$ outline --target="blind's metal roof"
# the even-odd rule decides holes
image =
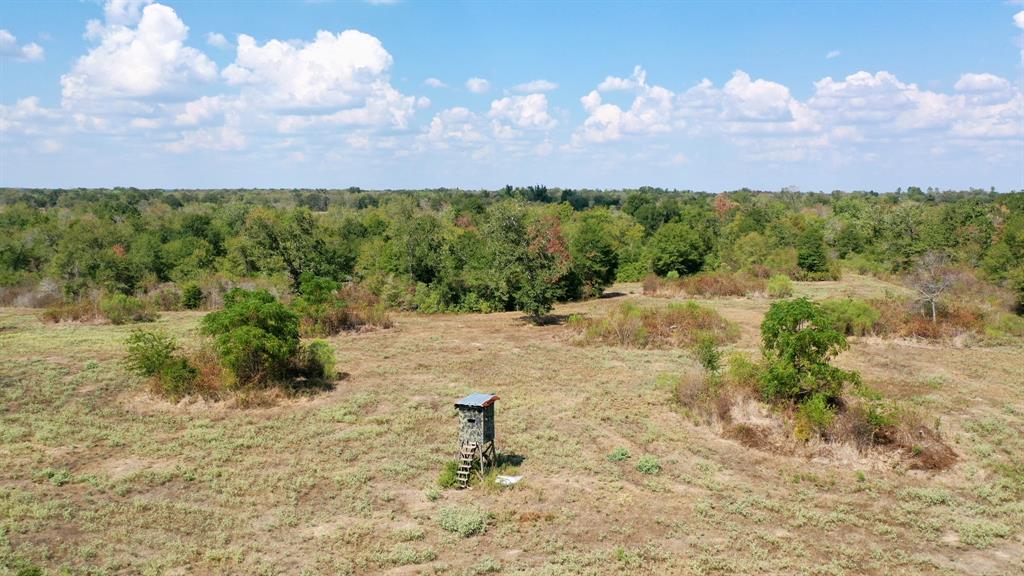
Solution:
[[[455,407],[486,407],[494,403],[499,397],[493,394],[477,393],[472,393],[455,403]]]

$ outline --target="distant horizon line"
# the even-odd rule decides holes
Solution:
[[[829,194],[839,193],[862,194],[908,194],[914,189],[922,194],[945,193],[967,193],[1001,194],[1024,193],[1024,188],[1000,189],[994,186],[984,187],[946,188],[909,186],[886,190],[864,189],[851,189],[813,190],[790,186],[777,189],[743,187],[713,191],[704,189],[674,188],[646,185],[631,187],[612,187],[606,188],[553,186],[542,184],[512,186],[512,190],[524,190],[534,187],[541,187],[553,191],[573,191],[603,193],[630,192],[651,192],[717,194],[743,192],[770,193]],[[81,190],[106,191],[210,192],[264,191],[269,192],[339,192],[362,193],[431,192],[452,192],[491,193],[504,191],[507,185],[495,188],[438,186],[432,187],[406,187],[366,188],[358,186],[332,187],[263,187],[253,186],[231,187],[224,186],[210,187],[152,187],[130,186],[87,186],[65,187],[30,186],[0,186],[0,191],[26,191],[31,192],[54,191],[60,192]]]

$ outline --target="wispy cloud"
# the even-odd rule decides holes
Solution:
[[[527,93],[531,93],[552,91],[558,89],[558,84],[544,79],[536,80],[520,84],[512,88],[512,92]]]
[[[214,32],[209,32],[206,36],[206,43],[213,47],[223,49],[229,48],[231,44],[223,34]]]
[[[837,58],[841,55],[841,51],[837,50],[831,50],[825,55],[826,59],[833,59]]]

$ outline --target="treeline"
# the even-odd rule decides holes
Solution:
[[[924,253],[939,252],[988,281],[1024,295],[1024,193],[999,194],[979,190],[944,192],[912,188],[898,193],[817,193],[737,191],[718,194],[648,188],[621,191],[552,189],[534,186],[493,191],[430,190],[369,192],[356,189],[334,190],[40,190],[2,189],[0,197],[0,303],[41,307],[107,293],[159,298],[164,309],[182,305],[185,292],[195,302],[197,289],[211,306],[233,286],[267,287],[282,295],[298,292],[303,275],[362,285],[391,306],[428,312],[521,310],[539,317],[555,302],[596,296],[614,281],[637,281],[649,274],[672,277],[707,271],[742,271],[761,278],[782,274],[794,279],[835,279],[844,267],[864,273],[889,274],[907,271]]]

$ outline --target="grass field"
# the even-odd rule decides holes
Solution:
[[[838,364],[859,370],[871,387],[929,411],[960,458],[953,468],[937,472],[914,471],[878,454],[789,457],[748,449],[685,417],[670,398],[674,379],[698,368],[688,351],[575,346],[573,332],[563,323],[533,327],[518,314],[397,316],[394,329],[331,338],[343,375],[332,391],[249,409],[201,401],[172,404],[149,395],[143,382],[121,369],[122,341],[132,328],[106,325],[43,325],[31,309],[1,309],[0,314],[0,569],[15,574],[27,565],[70,574],[781,574],[1023,574],[1024,563],[1024,343],[966,347],[874,338],[853,339]],[[472,390],[497,393],[497,447],[525,479],[511,489],[482,485],[463,491],[437,489],[437,474],[455,451],[457,419],[451,403]],[[754,298],[704,301],[741,328],[735,348],[756,355],[760,320],[770,301]],[[603,299],[557,307],[555,313],[598,316],[625,301],[665,307],[670,299],[643,297],[637,285],[617,285]],[[885,293],[886,285],[856,275],[837,283],[797,284],[797,293],[814,296]],[[157,325],[184,339],[196,337],[200,313],[165,313]]]

